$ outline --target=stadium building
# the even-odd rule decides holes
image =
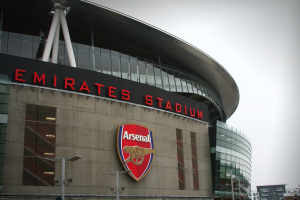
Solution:
[[[216,61],[201,50],[173,35],[134,18],[86,0],[2,0],[0,4],[0,178],[1,198],[51,199],[61,196],[71,199],[113,199],[119,190],[121,199],[230,199],[232,188],[236,199],[239,194],[247,195],[250,191],[251,169],[251,144],[245,135],[225,123],[235,111],[239,102],[239,91],[236,83],[229,73]]]

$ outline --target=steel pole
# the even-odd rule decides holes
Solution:
[[[59,9],[55,9],[55,11],[52,22],[48,36],[48,37],[45,48],[42,59],[42,61],[48,62],[49,57],[55,34],[56,31],[59,18]]]
[[[61,25],[65,41],[65,43],[69,60],[70,64],[70,66],[75,67],[76,67],[76,63],[73,50],[69,32],[68,28],[67,23],[64,12],[63,10],[59,9],[59,13],[61,22]]]
[[[119,200],[119,173],[117,170],[116,175],[116,180],[117,184],[116,182],[117,187],[116,185],[117,189],[117,200]]]
[[[52,57],[51,62],[57,64],[58,52],[59,45],[60,29],[60,20],[58,20],[57,26],[54,39],[52,50]]]
[[[233,183],[232,174],[232,170],[230,170],[231,181],[232,195],[232,200],[234,200],[234,192]]]
[[[62,181],[61,179],[62,183],[61,185],[62,187],[62,198],[61,196],[62,200],[66,199],[64,198],[65,194],[65,186],[64,182],[65,178],[65,158],[62,158]]]

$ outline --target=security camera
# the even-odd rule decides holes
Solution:
[[[54,181],[55,186],[58,186],[59,180],[60,179],[55,178],[53,179]]]
[[[69,185],[70,183],[71,185],[73,178],[68,178]]]

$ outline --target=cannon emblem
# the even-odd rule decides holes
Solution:
[[[142,164],[144,160],[145,155],[149,154],[154,153],[154,149],[142,148],[138,146],[131,147],[127,146],[123,149],[126,153],[130,153],[130,156],[123,162],[126,163],[127,163],[131,161],[133,164],[138,165]]]

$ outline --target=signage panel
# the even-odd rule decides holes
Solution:
[[[41,61],[2,54],[0,52],[0,74],[5,74],[10,76],[12,82],[22,83],[26,84],[39,86],[75,92],[99,96],[124,101],[130,102],[183,115],[204,121],[209,123],[208,114],[208,109],[207,105],[172,92],[166,91],[153,86],[101,73],[94,71],[56,64]]]
[[[153,136],[153,132],[146,127],[140,125],[134,124],[124,124],[119,126],[117,137],[117,145],[119,157],[124,168],[131,171],[129,174],[134,180],[139,181],[147,174],[150,169],[153,162],[155,151],[154,141]]]

